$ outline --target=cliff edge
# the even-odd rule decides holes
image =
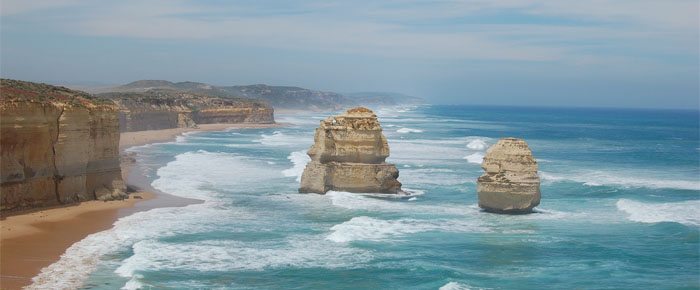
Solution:
[[[98,96],[113,100],[119,107],[119,116],[120,130],[124,132],[178,128],[187,128],[194,127],[198,124],[227,123],[250,123],[269,124],[274,123],[274,111],[272,107],[264,102],[255,100],[239,98],[230,98],[226,99],[199,94],[165,89],[156,89],[143,92],[113,93],[105,93]]]
[[[96,199],[103,200],[122,199],[126,197],[124,183],[121,177],[118,147],[119,137],[118,107],[110,101],[93,97],[86,93],[49,85],[6,79],[1,79],[0,87],[0,210],[3,214],[18,210],[67,204]]]

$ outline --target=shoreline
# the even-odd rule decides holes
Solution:
[[[162,142],[167,142],[184,133],[193,132],[220,131],[231,129],[256,129],[282,127],[288,125],[283,123],[260,124],[246,123],[220,124],[199,124],[197,128],[177,128],[157,130],[126,132],[122,132],[120,135],[120,142],[119,147],[121,152],[130,147]]]
[[[0,289],[19,289],[32,283],[32,278],[39,274],[42,269],[57,261],[70,246],[91,234],[110,229],[118,219],[142,211],[164,207],[179,207],[203,202],[200,200],[177,197],[152,188],[145,174],[143,164],[136,162],[121,162],[122,174],[129,192],[129,198],[121,201],[88,201],[76,204],[20,212],[3,218],[0,224]],[[274,123],[272,124],[203,124],[196,128],[180,128],[120,133],[119,153],[124,155],[126,148],[161,142],[167,142],[186,132],[201,131],[217,131],[229,129],[270,128],[284,126],[285,124]]]

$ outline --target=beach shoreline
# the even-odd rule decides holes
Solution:
[[[0,289],[19,289],[32,283],[32,278],[40,273],[41,269],[59,260],[61,256],[70,246],[91,234],[110,229],[118,219],[141,211],[164,207],[179,207],[203,202],[199,200],[177,197],[157,190],[151,187],[150,182],[144,173],[145,168],[137,162],[122,162],[123,177],[130,191],[128,199],[115,201],[90,201],[57,207],[13,213],[0,221]],[[120,133],[119,151],[123,154],[130,147],[169,141],[186,132],[215,131],[230,129],[265,128],[284,126],[284,124],[203,124],[195,128],[183,128],[130,132]]]

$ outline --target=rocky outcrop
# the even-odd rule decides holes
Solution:
[[[478,178],[477,187],[479,206],[487,211],[501,213],[528,213],[540,203],[540,181],[537,174],[538,166],[525,140],[514,138],[503,138],[489,148],[482,162],[482,167],[486,172]]]
[[[170,90],[150,90],[142,93],[106,93],[99,96],[111,99],[119,105],[120,111],[119,115],[120,129],[123,132],[194,127],[198,124],[227,123],[258,123],[265,124],[274,123],[273,108],[263,102],[245,99],[224,99],[210,96]]]
[[[401,191],[401,183],[397,180],[399,173],[394,164],[386,164],[385,160],[389,155],[389,147],[377,117],[371,110],[361,107],[348,110],[346,113],[323,120],[315,132],[314,143],[308,152],[311,160],[307,165],[303,173],[299,191],[303,193],[318,193],[323,194],[330,190],[336,190],[352,192],[397,193]]]
[[[97,199],[103,200],[120,199],[125,197],[125,186],[122,180],[118,154],[119,132],[117,113],[118,109],[112,102],[97,99],[85,93],[64,88],[34,83],[2,79],[0,83],[0,126],[1,176],[0,210],[4,213],[15,210],[64,204]]]

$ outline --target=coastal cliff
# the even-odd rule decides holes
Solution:
[[[95,88],[90,90],[95,93],[117,92],[126,93],[143,93],[161,90],[166,90],[184,92],[226,99],[253,99],[263,101],[278,109],[309,110],[315,111],[338,110],[351,106],[356,106],[362,104],[367,105],[388,106],[426,103],[423,99],[398,93],[380,92],[370,92],[343,94],[334,92],[315,90],[291,86],[277,86],[261,84],[250,85],[219,86],[197,82],[172,82],[164,80],[139,80],[120,86],[108,88]]]
[[[504,138],[488,149],[482,163],[485,173],[477,179],[477,187],[479,206],[487,211],[501,213],[528,213],[540,203],[540,180],[537,174],[538,166],[527,143],[523,139],[511,138]]]
[[[194,127],[198,124],[229,123],[248,123],[269,124],[274,123],[274,112],[272,107],[263,102],[246,99],[225,99],[198,94],[169,90],[150,90],[142,93],[105,93],[98,96],[112,99],[119,107],[119,116],[120,130],[123,132],[177,128],[187,128]]]
[[[1,188],[0,209],[3,214],[9,211],[66,204],[95,199],[103,200],[122,199],[126,196],[124,183],[121,177],[118,148],[119,138],[118,107],[111,102],[92,97],[86,93],[48,85],[13,80],[1,79],[0,84],[0,114]]]
[[[394,164],[385,163],[385,159],[389,156],[389,149],[386,137],[382,133],[382,129],[375,114],[369,109],[360,107],[349,110],[343,114],[325,119],[316,130],[313,144],[308,153],[311,158],[303,173],[299,191],[303,193],[324,193],[330,190],[337,190],[353,192],[363,192],[396,193],[401,191],[401,183],[397,180],[399,173]]]

